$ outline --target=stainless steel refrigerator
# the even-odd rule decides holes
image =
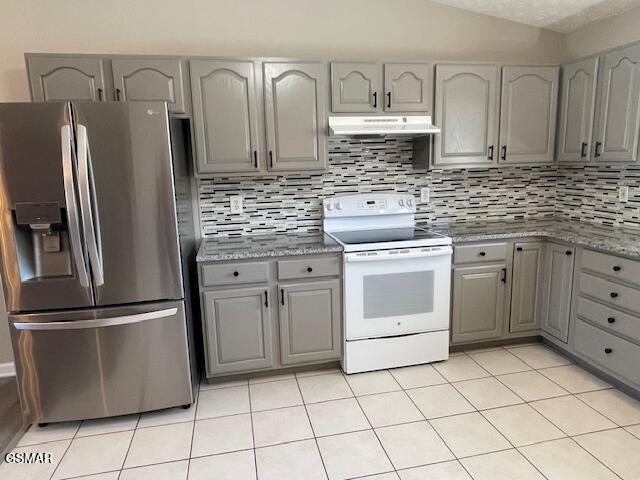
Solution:
[[[183,123],[170,121],[164,102],[110,103],[57,102],[44,103],[0,104],[0,262],[21,398],[27,419],[40,423],[111,416],[192,404],[196,372],[193,345],[189,291],[189,269],[194,249],[187,138]]]

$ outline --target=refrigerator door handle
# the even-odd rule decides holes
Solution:
[[[176,315],[177,307],[161,310],[141,313],[137,314],[96,319],[92,319],[73,321],[31,323],[27,322],[16,322],[12,325],[18,330],[40,331],[63,330],[73,330],[95,328],[134,324],[149,320],[162,318]]]
[[[78,179],[83,223],[92,269],[96,287],[104,284],[104,275],[102,251],[98,212],[94,206],[97,205],[91,160],[90,149],[86,127],[80,124],[77,126],[78,138]]]
[[[65,198],[68,228],[73,258],[81,286],[86,287],[90,287],[88,273],[85,261],[85,256],[81,240],[79,219],[74,183],[71,138],[71,125],[65,125],[61,127],[61,139],[62,161]]]

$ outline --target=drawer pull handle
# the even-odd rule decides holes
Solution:
[[[519,251],[523,251],[523,247],[517,247],[516,250]]]
[[[376,109],[377,107],[377,92],[373,92],[373,108]]]
[[[312,267],[307,267],[306,271],[310,273],[314,270],[313,269]]]
[[[285,304],[285,296],[284,289],[281,289],[281,305],[284,306]]]
[[[568,250],[564,253],[568,256],[571,256],[573,252],[571,251],[573,250]]]
[[[604,351],[606,354],[610,354],[614,351],[610,348],[605,348]]]
[[[618,297],[618,293],[614,292],[611,292],[610,295],[611,298],[616,298]]]
[[[266,291],[264,292],[265,298],[265,304],[264,304],[267,309],[269,306],[268,295],[268,291]]]
[[[612,324],[616,322],[614,321],[616,321],[614,317],[609,317],[607,320],[609,324]]]
[[[620,266],[614,266],[613,269],[614,272],[618,272],[621,271],[622,267]]]
[[[234,277],[238,277],[239,276],[239,272],[238,271],[234,271],[233,274]]]
[[[486,256],[486,252],[485,251],[481,251],[480,253],[479,251],[479,256],[483,257]]]

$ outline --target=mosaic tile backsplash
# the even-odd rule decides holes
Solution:
[[[339,194],[370,192],[395,192],[410,193],[419,199],[421,187],[430,187],[431,202],[418,205],[417,219],[424,222],[443,223],[455,221],[511,220],[549,217],[554,215],[557,167],[553,166],[509,167],[496,169],[450,170],[446,171],[414,169],[411,162],[412,141],[401,137],[388,137],[375,139],[329,139],[329,171],[320,173],[254,178],[232,177],[200,180],[199,189],[203,237],[298,231],[319,231],[322,224],[321,202],[324,197]],[[229,195],[243,195],[245,213],[231,215],[229,211]]]

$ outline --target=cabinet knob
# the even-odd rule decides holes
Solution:
[[[239,276],[239,272],[238,271],[234,271],[233,273],[234,277],[238,277]]]
[[[306,271],[310,273],[314,270],[313,269],[312,267],[307,267]]]
[[[614,321],[616,321],[614,317],[610,317],[607,319],[608,323],[612,324],[616,322]]]
[[[486,256],[486,252],[485,251],[481,251],[480,253],[479,251],[479,255],[482,257]]]
[[[570,250],[568,250],[565,252],[567,256],[571,256],[573,252]]]
[[[614,351],[610,348],[605,348],[604,351],[606,354],[610,354]]]
[[[610,295],[611,298],[616,298],[618,297],[618,293],[614,292],[611,292]]]
[[[621,266],[617,266],[617,265],[613,267],[613,271],[616,272],[617,272],[621,271],[622,267]]]

